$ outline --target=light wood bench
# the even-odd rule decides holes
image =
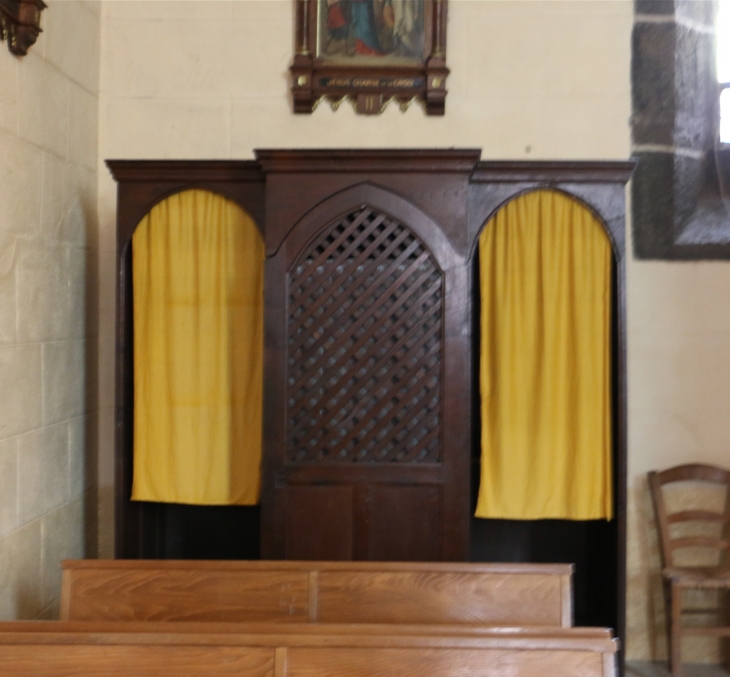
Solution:
[[[405,625],[394,631],[394,626],[359,626],[259,624],[254,633],[237,624],[171,623],[88,623],[60,621],[51,623],[13,622],[0,624],[0,674],[16,677],[94,677],[110,675],[117,677],[198,677],[212,675],[219,677],[461,677],[615,677],[616,642],[605,631],[579,628],[511,629],[480,629],[461,634],[438,633],[421,625],[407,630]]]
[[[63,562],[61,613],[62,620],[219,621],[271,621],[340,623],[478,623],[487,625],[568,627],[572,626],[571,565],[518,564],[257,561],[69,560]]]

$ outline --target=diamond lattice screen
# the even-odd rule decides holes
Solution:
[[[424,463],[440,461],[442,311],[443,285],[442,274],[428,250],[407,227],[385,215],[365,206],[349,214],[319,236],[289,272],[287,461],[292,462]]]

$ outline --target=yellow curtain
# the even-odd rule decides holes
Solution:
[[[192,190],[174,195],[154,207],[140,223],[133,236],[134,344],[134,463],[132,499],[207,505],[250,505],[258,503],[260,487],[263,369],[263,242],[251,218],[230,200],[206,191]]]
[[[585,206],[560,193],[542,189],[512,200],[487,224],[479,240],[481,308],[481,350],[480,373],[482,447],[481,477],[476,516],[487,518],[526,519],[555,518],[583,520],[612,517],[610,365],[611,246],[601,225]]]

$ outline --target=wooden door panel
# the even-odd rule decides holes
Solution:
[[[267,263],[267,324],[266,437],[262,502],[262,554],[271,558],[412,560],[464,559],[467,553],[468,495],[468,455],[464,453],[468,418],[461,393],[447,383],[446,374],[468,388],[468,361],[464,328],[467,311],[463,259],[455,253],[439,226],[405,199],[373,185],[359,184],[330,198],[297,222]]]
[[[286,518],[286,559],[303,560],[351,560],[353,556],[353,489],[348,486],[317,486],[296,485],[285,488]]]
[[[377,561],[434,561],[440,559],[440,531],[441,489],[437,486],[413,486],[376,484],[369,487],[369,559]]]

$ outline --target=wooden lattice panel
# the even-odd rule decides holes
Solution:
[[[383,214],[364,206],[324,230],[289,272],[287,419],[287,461],[292,462],[424,463],[440,461],[442,314],[443,281],[441,272],[427,249],[407,227]]]

